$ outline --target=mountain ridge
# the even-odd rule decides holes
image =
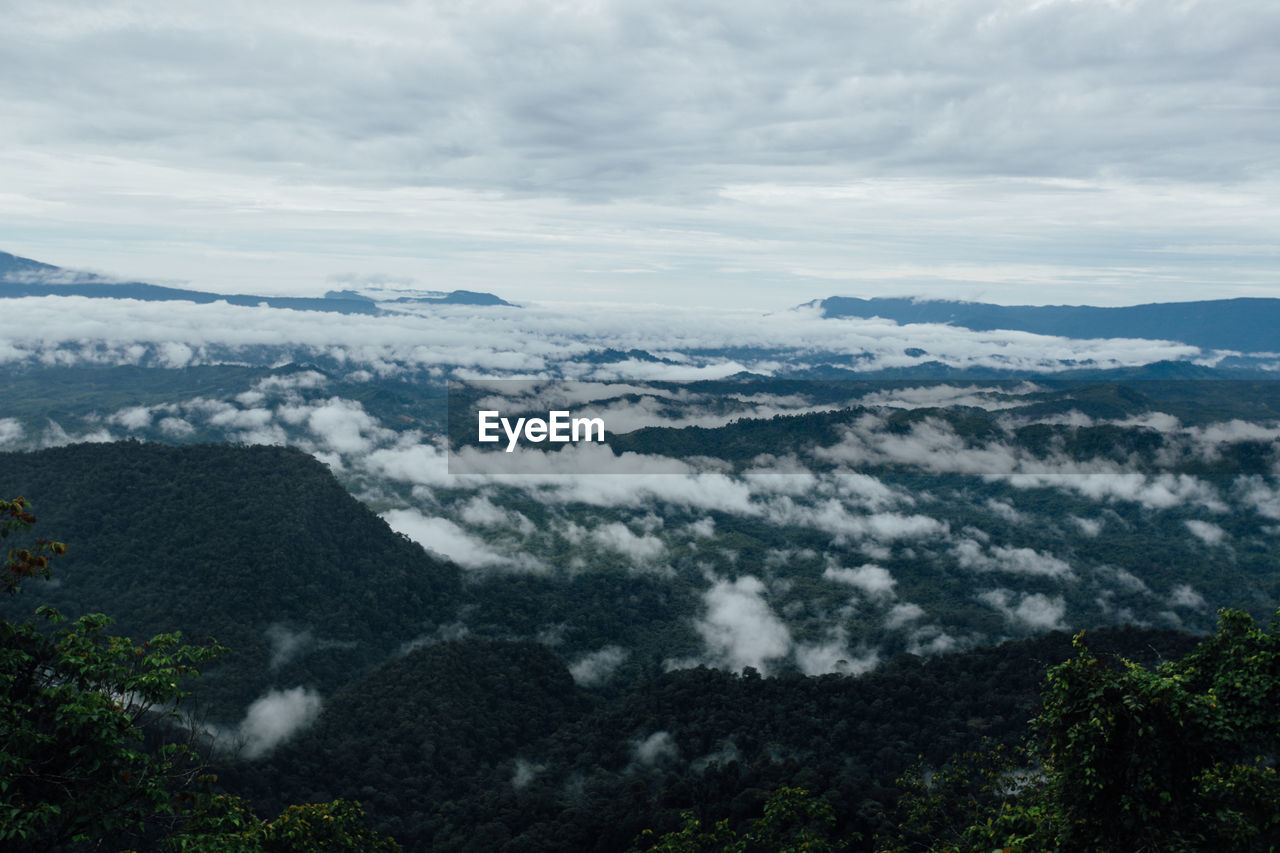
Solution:
[[[1135,338],[1177,341],[1205,349],[1263,352],[1280,352],[1280,298],[1249,297],[1181,302],[1158,302],[1116,307],[1077,305],[1027,306],[904,297],[879,297],[869,298],[833,296],[799,305],[818,309],[825,318],[879,317],[901,323],[945,323],[977,331],[1012,330],[1080,339],[1101,338]]]
[[[329,291],[322,297],[265,296],[250,294],[226,294],[157,285],[136,281],[112,281],[95,274],[74,271],[0,251],[0,298],[19,298],[35,296],[64,295],[100,298],[136,299],[146,301],[185,301],[206,304],[222,301],[230,304],[250,307],[265,305],[271,308],[374,315],[393,313],[380,308],[375,300],[352,291]],[[493,294],[455,289],[441,296],[403,297],[390,301],[398,304],[495,306],[518,307]],[[66,280],[49,281],[55,277]]]

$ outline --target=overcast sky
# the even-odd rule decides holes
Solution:
[[[1280,4],[1270,0],[1051,0],[679,1],[449,2],[23,2],[0,0],[0,249],[64,266],[227,292],[312,294],[362,281],[492,291],[512,300],[626,301],[778,309],[817,297],[922,294],[1013,303],[1126,303],[1251,295],[1277,296],[1277,248],[1280,244]]]

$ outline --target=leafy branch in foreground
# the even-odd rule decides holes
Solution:
[[[65,628],[63,617],[48,607],[36,613],[57,627],[47,634],[35,624],[0,621],[0,817],[0,840],[33,849],[95,838],[122,837],[177,809],[170,790],[188,783],[199,759],[177,705],[189,695],[181,684],[198,673],[198,665],[218,659],[221,647],[181,645],[179,634],[160,635],[141,645],[105,633],[111,621],[101,614],[86,615]]]
[[[705,830],[693,812],[683,812],[681,828],[660,836],[647,829],[642,832],[633,849],[645,853],[763,853],[831,853],[845,848],[844,844],[829,839],[830,830],[835,821],[834,811],[828,803],[814,797],[805,789],[785,787],[774,792],[764,806],[764,813],[741,832],[731,829],[726,819]]]
[[[355,853],[399,853],[401,848],[392,838],[379,836],[365,825],[365,813],[359,803],[337,800],[327,803],[288,806],[276,819],[267,821],[258,818],[244,799],[226,795],[202,795],[192,809],[181,832],[166,840],[166,849],[180,853]]]
[[[38,577],[48,579],[51,575],[51,558],[65,555],[67,550],[64,544],[40,538],[29,548],[17,547],[9,550],[0,572],[0,580],[9,594],[19,592],[22,581]],[[0,499],[0,538],[7,538],[14,532],[28,532],[36,520],[29,502],[20,496],[10,500]]]
[[[161,634],[141,644],[108,633],[110,618],[92,613],[70,623],[53,608],[37,608],[37,622],[0,620],[0,847],[8,851],[99,849],[105,843],[184,851],[204,850],[246,853],[319,850],[395,852],[399,846],[368,831],[358,804],[342,802],[289,807],[276,821],[260,821],[243,801],[196,791],[192,783],[213,781],[202,773],[198,731],[181,709],[190,695],[184,684],[199,675],[200,666],[217,660],[227,651],[217,644],[183,645],[179,633]],[[50,576],[49,560],[66,552],[62,544],[40,539],[34,549],[13,549],[0,569],[7,592],[16,593],[25,579]],[[0,500],[0,535],[29,531],[35,519],[26,500]]]
[[[1112,664],[1097,657],[1085,644],[1083,632],[1075,638],[1076,656],[1049,670],[1041,712],[1037,718],[1039,765],[1030,770],[1009,760],[952,763],[936,774],[917,773],[900,805],[900,833],[896,839],[882,840],[880,850],[986,850],[1103,853],[1118,850],[1200,851],[1205,850],[1262,851],[1280,848],[1280,779],[1275,766],[1280,754],[1280,625],[1262,629],[1243,611],[1221,611],[1218,630],[1186,656],[1150,670],[1129,661]],[[1021,790],[1011,790],[1008,782],[1021,772],[1026,784]]]

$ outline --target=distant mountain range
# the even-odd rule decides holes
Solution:
[[[267,296],[246,294],[225,294],[155,285],[141,282],[119,282],[90,273],[65,269],[0,251],[0,298],[58,295],[70,295],[97,298],[134,299],[148,301],[185,301],[199,303],[225,302],[236,305],[334,312],[349,314],[387,314],[374,299],[353,291],[328,291],[323,298]],[[512,306],[495,294],[461,290],[446,293],[396,298],[389,301],[399,305],[430,305],[437,304],[487,306]]]
[[[1244,298],[1187,302],[1155,303],[1121,307],[1070,306],[1008,306],[974,302],[901,298],[858,298],[834,296],[806,304],[820,309],[825,317],[880,317],[902,323],[945,323],[974,330],[1015,330],[1080,339],[1101,338],[1139,338],[1177,341],[1205,349],[1247,352],[1280,352],[1280,298]]]

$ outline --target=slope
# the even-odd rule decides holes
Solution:
[[[27,497],[38,509],[40,534],[65,540],[72,549],[51,583],[32,584],[25,596],[4,606],[12,614],[46,601],[71,614],[100,610],[116,618],[119,633],[140,637],[178,629],[194,640],[212,636],[233,652],[201,681],[199,692],[205,710],[222,719],[239,717],[244,705],[269,686],[306,684],[327,692],[420,633],[449,618],[458,602],[459,574],[456,566],[430,557],[349,495],[322,464],[300,451],[267,446],[239,447],[212,445],[175,447],[128,442],[103,445],[76,445],[30,453],[0,454],[0,492]]]
[[[981,331],[1005,329],[1082,339],[1097,338],[1140,338],[1178,341],[1207,349],[1222,349],[1249,352],[1280,352],[1280,298],[1245,298],[1172,303],[1155,303],[1118,307],[1078,306],[1009,306],[971,302],[901,298],[879,298],[865,299],[836,296],[808,303],[819,308],[826,317],[881,317],[901,323],[945,323]]]

